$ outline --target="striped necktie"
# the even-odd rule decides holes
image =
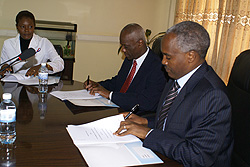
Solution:
[[[162,109],[160,112],[159,117],[157,124],[157,129],[163,129],[163,127],[164,123],[168,116],[168,111],[170,108],[174,100],[178,94],[178,90],[180,87],[176,80],[173,86],[169,92],[163,104]]]
[[[132,68],[127,78],[122,87],[120,91],[121,93],[125,93],[129,87],[131,82],[132,81],[136,70],[136,66],[137,64],[136,60],[134,60]]]

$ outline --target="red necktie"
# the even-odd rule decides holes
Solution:
[[[132,69],[131,70],[127,78],[122,87],[120,91],[121,93],[125,93],[127,90],[134,76],[136,69],[136,64],[137,66],[136,60],[134,60]]]

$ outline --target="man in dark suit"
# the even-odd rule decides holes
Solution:
[[[122,122],[120,127],[115,134],[119,136],[123,136],[129,134],[133,134],[144,140],[143,145],[181,163],[185,166],[197,167],[198,166],[229,167],[233,145],[233,141],[231,127],[231,106],[226,93],[226,89],[225,85],[210,66],[205,62],[205,57],[210,44],[210,40],[209,35],[205,29],[197,23],[189,21],[184,21],[172,27],[168,30],[163,38],[162,47],[163,58],[162,63],[171,78],[167,83],[161,97],[158,107],[155,119],[149,118],[143,118],[133,114],[126,120]],[[174,84],[177,87],[176,92],[173,86]],[[125,128],[126,132],[122,132]]]
[[[125,110],[131,110],[136,104],[140,105],[139,110],[140,108],[139,114],[148,111],[155,111],[158,103],[166,81],[162,67],[161,61],[157,55],[155,55],[151,49],[147,47],[146,43],[145,34],[143,29],[140,25],[136,24],[127,24],[122,30],[120,34],[120,38],[121,50],[126,57],[118,74],[111,79],[106,80],[98,83],[93,81],[89,81],[89,85],[87,85],[87,81],[85,81],[85,87],[89,90],[91,94],[98,93],[107,98],[111,99],[111,101],[115,103]],[[130,77],[131,83],[125,86]],[[133,66],[136,61],[136,67]],[[134,75],[130,76],[132,72]]]

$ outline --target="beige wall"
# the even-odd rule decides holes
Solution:
[[[0,31],[5,32],[5,30],[15,30],[15,17],[18,12],[25,9],[30,10],[35,16],[37,20],[62,21],[76,23],[78,26],[78,38],[76,44],[76,50],[73,80],[84,81],[89,73],[92,80],[102,80],[114,76],[119,69],[122,62],[122,55],[117,55],[117,50],[119,46],[119,42],[118,39],[120,30],[127,24],[133,22],[139,23],[143,28],[152,30],[152,35],[156,34],[157,32],[164,31],[170,26],[172,26],[175,0],[69,0],[0,0]],[[0,49],[2,46],[3,40],[7,38],[0,34]],[[87,40],[86,35],[90,37]]]

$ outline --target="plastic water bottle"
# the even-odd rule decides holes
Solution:
[[[0,166],[3,167],[15,167],[16,165],[16,160],[15,151],[16,147],[15,143],[11,143],[13,144],[2,144],[0,147]]]
[[[38,75],[39,81],[39,92],[42,93],[47,93],[48,89],[48,70],[46,66],[46,63],[42,63],[40,68],[39,71]]]
[[[38,108],[40,113],[40,119],[45,119],[45,117],[47,110],[47,94],[45,93],[40,93],[39,96]]]
[[[15,142],[16,138],[16,133],[15,129],[16,121],[16,107],[13,101],[11,100],[12,96],[10,93],[4,93],[2,96],[3,100],[0,105],[0,139],[2,144],[11,144]]]

